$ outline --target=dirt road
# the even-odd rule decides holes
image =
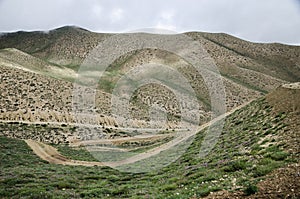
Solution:
[[[89,145],[108,144],[113,144],[118,145],[122,143],[132,141],[130,142],[147,141],[153,141],[169,137],[173,137],[172,136],[171,132],[170,134],[155,134],[143,135],[139,135],[131,137],[127,137],[114,139],[100,139],[81,141],[75,142],[71,142],[70,145],[72,147],[84,146]]]
[[[190,132],[180,133],[176,138],[169,142],[147,151],[133,156],[123,160],[114,162],[94,162],[82,161],[72,160],[67,158],[63,156],[53,147],[43,143],[38,142],[31,140],[26,140],[26,142],[35,153],[42,159],[54,164],[71,165],[94,166],[106,166],[115,167],[136,162],[150,157],[158,154],[163,151],[167,150],[175,146],[193,136],[197,134],[198,132],[223,119],[237,110],[247,105],[253,101],[250,101],[240,106],[235,108],[230,111],[215,118],[211,121],[207,123],[202,125],[194,131]],[[136,140],[138,138],[132,137],[131,139]],[[131,140],[127,138],[126,141],[130,141]],[[115,142],[119,141],[116,138]],[[158,135],[153,135],[156,136]]]
[[[103,163],[99,162],[92,162],[84,161],[72,160],[67,158],[63,156],[53,147],[43,143],[31,140],[25,140],[25,141],[30,147],[34,152],[36,154],[42,159],[49,162],[50,163],[66,165],[72,165],[91,166],[105,166]]]

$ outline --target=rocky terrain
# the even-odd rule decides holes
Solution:
[[[21,120],[35,122],[33,121],[65,122],[75,123],[70,115],[72,111],[72,97],[73,85],[72,83],[56,79],[30,72],[25,71],[10,67],[2,66],[1,67],[2,74],[1,75],[1,114],[0,118],[3,120]],[[100,92],[98,101],[101,101],[103,108],[100,107],[96,110],[104,114],[108,112],[107,108],[108,100],[110,99],[107,94]]]
[[[94,33],[77,27],[64,27],[48,32],[21,32],[5,34],[0,37],[0,48],[1,84],[1,109],[0,120],[16,120],[62,122],[73,123],[72,106],[79,107],[72,103],[73,82],[76,78],[80,65],[92,49],[111,35]],[[257,44],[244,41],[229,35],[191,32],[186,34],[204,47],[207,52],[214,60],[222,76],[226,97],[226,108],[230,110],[250,100],[258,97],[276,88],[283,83],[298,81],[300,77],[299,63],[300,51],[299,47],[276,44]],[[200,125],[210,120],[211,110],[211,102],[209,92],[206,83],[199,73],[188,63],[182,57],[160,49],[143,49],[125,54],[114,61],[100,81],[95,99],[95,106],[92,110],[100,115],[97,123],[103,123],[101,114],[105,116],[111,116],[111,94],[115,85],[122,76],[137,66],[151,63],[168,65],[180,72],[192,87],[198,99],[200,115]],[[149,84],[137,89],[131,97],[130,104],[130,118],[134,120],[130,124],[137,126],[141,125],[145,126],[150,119],[148,111],[152,105],[157,105],[166,111],[169,123],[165,128],[176,128],[180,114],[178,101],[168,89],[156,84]],[[116,124],[116,121],[112,121],[108,124]]]

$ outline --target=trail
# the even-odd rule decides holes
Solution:
[[[98,127],[98,128],[102,125],[96,124],[80,123],[54,122],[50,122],[34,121],[16,120],[1,120],[0,118],[0,123],[19,123],[31,125],[45,125],[64,126],[73,126],[82,127],[93,128]],[[117,130],[130,131],[136,130],[139,132],[147,131],[148,132],[154,132],[163,131],[166,129],[164,128],[138,128],[122,127],[118,127],[107,125],[101,128],[108,128]],[[176,130],[188,130],[186,129],[173,129]]]
[[[57,164],[68,165],[79,166],[77,165],[86,166],[105,166],[103,163],[99,162],[90,162],[86,161],[72,160],[65,157],[58,152],[56,148],[53,147],[43,143],[31,140],[25,140],[25,141],[30,147],[34,152],[37,155],[42,159],[49,162],[50,163]]]
[[[175,134],[169,133],[171,134],[153,134],[139,135],[131,137],[127,137],[114,139],[99,139],[82,141],[74,142],[70,143],[70,146],[74,147],[90,145],[105,144],[119,144],[130,141],[134,142],[134,141],[138,142],[139,141],[151,141],[168,137],[173,137],[171,136]]]
[[[94,166],[106,166],[115,167],[136,162],[150,157],[158,154],[163,151],[167,150],[175,146],[191,137],[195,135],[200,131],[223,119],[231,114],[247,105],[253,101],[252,99],[251,101],[247,102],[215,118],[209,122],[202,125],[195,130],[196,131],[190,132],[180,133],[176,138],[169,142],[154,148],[147,151],[133,156],[123,160],[112,162],[99,162],[81,161],[69,159],[60,154],[55,148],[46,144],[39,142],[31,140],[26,140],[26,142],[31,149],[42,159],[51,163],[57,164],[68,165]],[[132,137],[130,138],[126,138],[126,141],[134,140],[139,139],[136,137]],[[120,139],[116,139],[113,141],[117,141]],[[140,139],[144,139],[142,136]],[[157,136],[156,134],[152,136]],[[98,142],[100,141],[96,141],[96,143]],[[124,139],[125,138],[119,138]]]

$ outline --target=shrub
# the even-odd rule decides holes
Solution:
[[[69,189],[76,188],[75,184],[70,182],[62,181],[57,183],[56,182],[56,187],[59,189]]]
[[[256,177],[264,176],[265,175],[272,171],[272,168],[268,165],[266,166],[259,166],[254,169],[253,176]]]
[[[244,194],[248,196],[254,194],[258,191],[258,189],[256,185],[249,184],[244,190]]]
[[[177,189],[177,184],[173,183],[171,184],[167,184],[162,186],[161,189],[161,190],[166,191],[174,190]]]
[[[286,159],[288,155],[288,153],[281,151],[280,152],[272,153],[274,154],[269,154],[270,158],[276,161],[281,161]]]
[[[226,172],[234,172],[239,170],[243,170],[246,169],[247,163],[246,165],[246,161],[243,161],[240,160],[233,162],[227,166],[226,166],[222,169]]]

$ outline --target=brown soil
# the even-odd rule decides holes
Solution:
[[[286,84],[281,86],[277,88],[275,92],[268,94],[266,98],[270,104],[270,105],[274,107],[276,112],[283,112],[300,113],[300,82],[294,82],[296,83]]]
[[[300,163],[294,164],[286,166],[286,167],[275,170],[266,176],[266,179],[258,183],[257,188],[258,186],[258,192],[252,195],[248,196],[241,191],[237,192],[219,191],[219,192],[212,193],[205,199],[237,199],[241,198],[252,199],[291,199],[295,199],[300,198]]]
[[[275,112],[284,114],[289,113],[284,120],[285,123],[289,125],[289,129],[281,135],[281,141],[285,146],[289,153],[296,155],[295,159],[296,158],[300,159],[299,155],[300,153],[300,135],[299,137],[300,129],[300,82],[295,82],[297,83],[288,84],[281,86],[274,91],[266,96],[266,98],[270,105],[274,107]]]

